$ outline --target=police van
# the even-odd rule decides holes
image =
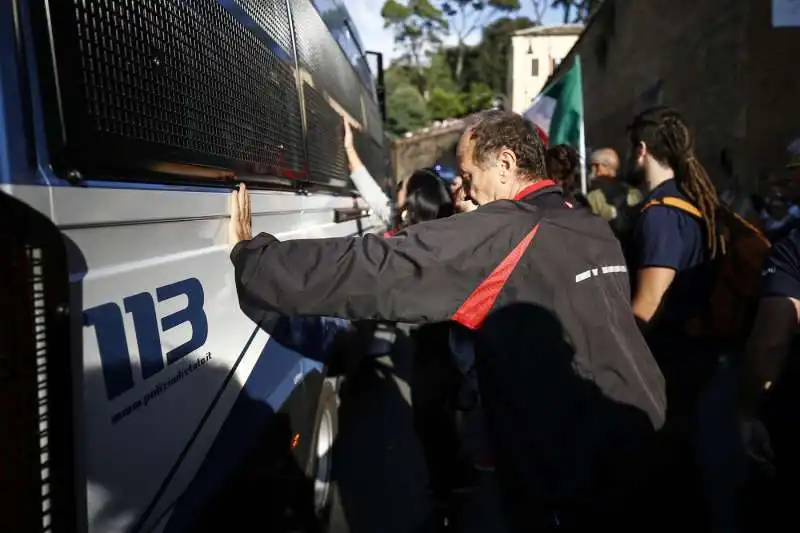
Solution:
[[[239,309],[227,243],[230,190],[242,180],[252,192],[253,232],[267,231],[283,239],[351,236],[383,229],[351,188],[341,137],[341,114],[356,124],[355,145],[373,176],[384,182],[388,166],[382,118],[381,66],[375,81],[351,18],[339,0],[10,0],[0,3],[0,265],[2,281],[0,340],[0,532],[345,531],[331,453],[337,437],[336,380],[328,372],[338,336],[349,324],[334,319],[279,317],[269,330],[253,323]]]

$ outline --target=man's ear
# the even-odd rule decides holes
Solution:
[[[647,155],[648,153],[648,148],[645,142],[644,141],[640,141],[638,146],[637,147],[637,158],[641,158]]]
[[[516,154],[511,150],[507,148],[500,149],[498,156],[498,163],[503,171],[510,172],[517,168],[517,161]]]

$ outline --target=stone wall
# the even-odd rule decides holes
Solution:
[[[393,142],[391,148],[391,155],[392,171],[395,181],[406,178],[414,171],[421,168],[432,166],[438,162],[449,168],[456,169],[456,146],[465,129],[479,117],[482,113],[476,113],[466,117],[447,121],[442,125],[429,127],[416,132],[411,136],[398,139]]]
[[[625,154],[625,128],[636,111],[643,106],[642,93],[656,94],[654,88],[660,81],[663,103],[679,110],[694,129],[698,154],[719,187],[733,186],[740,191],[752,191],[756,185],[756,176],[765,167],[782,165],[786,146],[792,137],[800,135],[800,77],[796,65],[800,28],[776,29],[771,27],[771,2],[760,0],[661,0],[635,1],[607,0],[606,4],[591,22],[558,72],[571,65],[575,54],[580,54],[583,74],[587,145],[594,148],[609,144]],[[725,175],[720,164],[722,151],[727,151],[733,164],[733,176]]]
[[[445,129],[425,134],[419,134],[412,137],[395,140],[392,144],[392,167],[393,175],[396,181],[407,177],[416,169],[433,166],[437,161],[455,159],[455,150],[459,139],[464,130],[463,126],[446,128]]]
[[[746,84],[748,106],[746,119],[747,141],[747,152],[753,163],[753,170],[758,171],[765,167],[781,166],[788,163],[786,149],[791,140],[800,137],[800,28],[771,28],[771,2],[756,2],[750,13],[747,30],[750,44],[749,53],[750,68]]]

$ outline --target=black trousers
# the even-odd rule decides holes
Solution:
[[[423,325],[411,333],[414,346],[412,369],[411,391],[414,426],[422,445],[429,476],[429,487],[435,499],[446,499],[467,464],[466,454],[461,439],[456,401],[464,378],[458,369],[450,352],[448,340],[449,323]]]

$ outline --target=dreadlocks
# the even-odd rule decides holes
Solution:
[[[725,253],[725,241],[717,225],[721,205],[716,190],[707,173],[695,154],[691,133],[687,125],[678,113],[666,107],[655,107],[646,110],[639,114],[628,128],[630,139],[634,146],[638,146],[640,142],[644,142],[650,155],[660,163],[669,166],[674,170],[676,181],[680,189],[699,210],[702,215],[705,225],[709,252],[713,259],[718,252]]]

